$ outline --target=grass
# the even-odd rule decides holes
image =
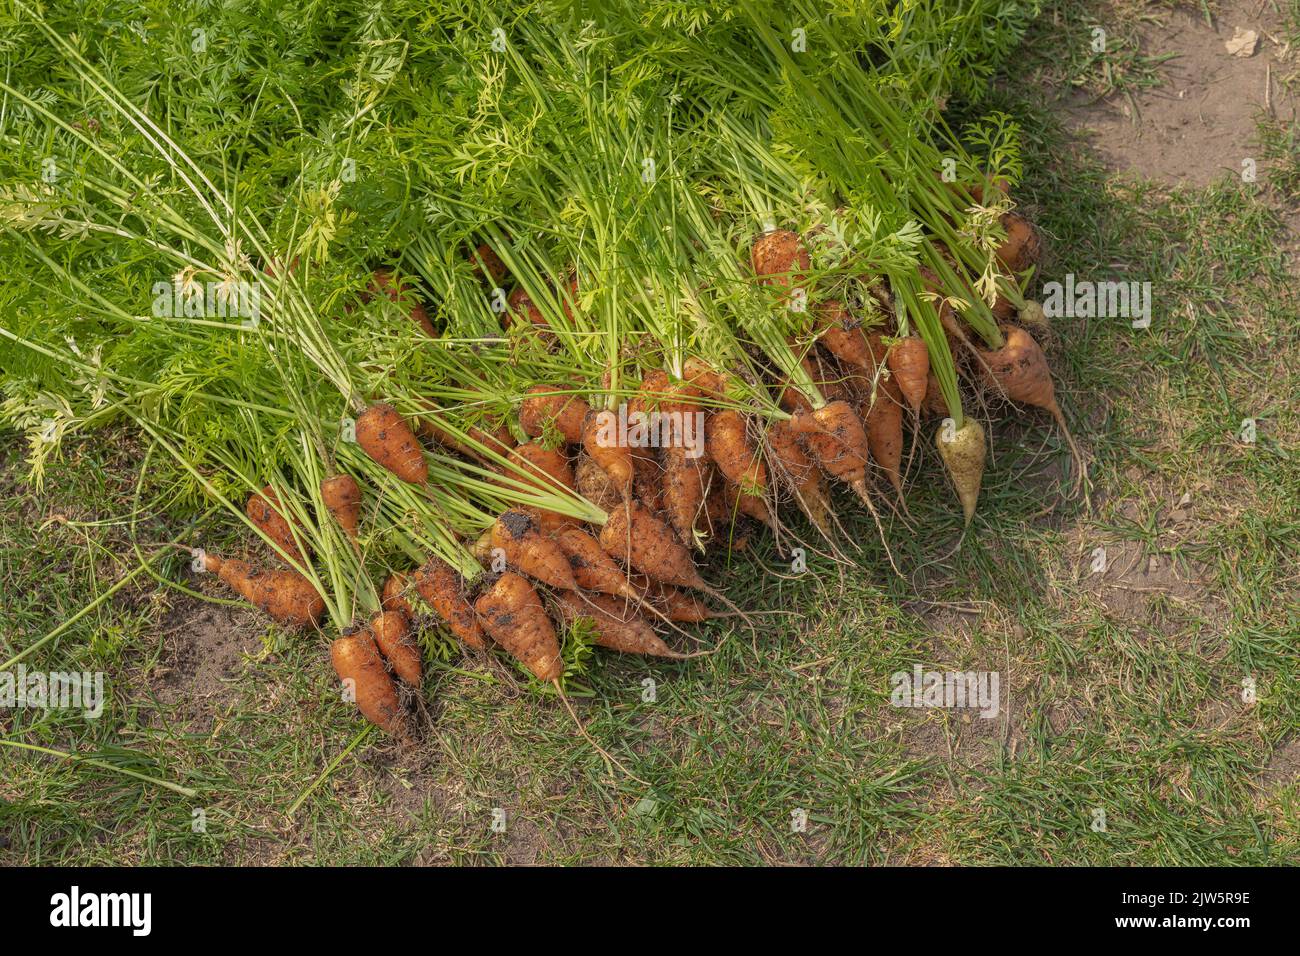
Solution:
[[[24,661],[30,668],[105,670],[110,700],[97,722],[59,711],[0,713],[0,736],[99,760],[96,766],[0,748],[0,837],[13,860],[31,863],[263,863],[392,864],[504,862],[1280,864],[1300,861],[1297,659],[1300,499],[1296,264],[1278,239],[1295,195],[1227,181],[1204,190],[1171,190],[1113,179],[1060,130],[1041,75],[999,90],[996,105],[1013,111],[1026,128],[1027,206],[1051,238],[1050,275],[1150,280],[1156,300],[1152,328],[1135,332],[1122,320],[1059,320],[1054,358],[1065,412],[1093,458],[1093,510],[1060,499],[1064,445],[1039,416],[1004,420],[995,430],[978,531],[948,558],[960,525],[932,460],[915,476],[910,504],[922,536],[892,525],[890,543],[907,580],[888,574],[870,523],[858,516],[850,528],[865,550],[862,570],[844,576],[815,558],[799,577],[768,550],[713,574],[743,606],[768,611],[757,655],[747,632],[732,632],[717,655],[681,665],[599,657],[578,710],[594,736],[651,785],[611,780],[561,708],[500,666],[438,665],[425,690],[430,726],[423,746],[405,753],[368,734],[304,800],[324,769],[354,743],[360,726],[337,696],[321,638],[282,634],[254,615],[139,579]],[[126,432],[75,443],[39,495],[19,483],[21,449],[13,435],[0,439],[0,659],[22,650],[135,568],[130,535],[140,449]],[[889,675],[919,663],[930,669],[999,671],[1006,711],[993,720],[889,707]],[[1076,31],[1056,31],[1046,19],[1029,39],[1029,62],[1070,64]],[[135,529],[146,550],[183,533],[183,522],[152,516]],[[159,563],[164,578],[221,596],[170,556]],[[105,767],[117,766],[199,791],[193,800]],[[166,514],[148,486],[138,491],[142,516]],[[1093,548],[1106,547],[1111,570],[1089,574]],[[1257,420],[1257,442],[1238,440],[1242,419]],[[202,538],[210,547],[239,548],[214,529]],[[1254,681],[1256,702],[1242,701],[1244,680]],[[1140,64],[1109,76],[1141,76]]]

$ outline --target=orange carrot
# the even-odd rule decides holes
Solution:
[[[536,442],[528,442],[511,450],[508,456],[527,474],[524,479],[512,470],[503,468],[500,473],[514,479],[526,481],[545,491],[554,493],[575,490],[575,481],[572,469],[565,454],[553,449],[548,449]]]
[[[373,638],[368,631],[363,630],[337,639],[331,643],[331,662],[341,680],[350,683],[358,708],[366,718],[393,736],[403,738],[407,736],[407,723],[398,698],[396,686],[388,674]]]
[[[496,463],[478,448],[457,436],[439,422],[437,416],[440,412],[436,405],[426,400],[423,405],[432,415],[419,417],[418,426],[421,434],[488,467],[494,467]],[[467,437],[499,455],[505,456],[517,444],[508,429],[502,424],[484,429],[472,424],[463,427]]]
[[[368,456],[402,480],[414,484],[427,483],[428,468],[424,453],[415,436],[402,418],[392,406],[384,403],[375,403],[366,408],[356,419],[355,431],[357,443]]]
[[[976,203],[983,204],[986,188],[990,183],[987,180],[986,183],[976,183],[970,186],[968,191]],[[991,181],[991,185],[996,191],[1001,192],[1004,196],[1008,194],[1010,187],[1009,181],[1001,177],[997,177]]]
[[[903,448],[903,398],[900,388],[892,378],[880,378],[873,401],[869,395],[859,408],[859,415],[865,427],[868,447],[872,456],[885,473],[897,493],[902,494],[901,467]]]
[[[384,269],[378,269],[373,274],[370,288],[371,294],[384,293],[389,300],[396,303],[401,301],[404,296],[410,296],[409,292],[401,287],[396,283],[390,270]],[[421,327],[429,337],[437,337],[437,333],[428,316],[422,304],[412,296],[409,317],[413,321]]]
[[[431,555],[424,565],[415,573],[413,584],[418,594],[429,604],[457,638],[471,648],[483,649],[486,645],[480,626],[465,595],[463,582],[459,574],[443,560]]]
[[[854,318],[841,302],[833,300],[820,305],[814,312],[814,327],[818,334],[818,343],[826,347],[831,354],[848,368],[858,368],[868,372],[873,370],[874,364],[865,333],[860,322]]]
[[[615,411],[597,411],[593,409],[586,415],[583,431],[583,449],[608,475],[622,498],[626,500],[631,495],[634,472],[634,466],[630,449],[621,442],[618,432]]]
[[[913,335],[900,339],[889,350],[886,357],[886,363],[908,405],[914,414],[918,413],[926,392],[930,364],[927,346],[922,338]]]
[[[865,500],[867,496],[865,479],[869,448],[864,426],[856,411],[847,402],[829,402],[824,406],[811,412],[796,411],[791,418],[791,429],[803,437],[812,456],[827,474],[848,484]]]
[[[683,656],[671,650],[629,603],[606,594],[579,595],[574,593],[560,593],[554,597],[554,605],[562,618],[570,623],[581,620],[590,621],[594,628],[595,642],[600,646],[626,653],[673,658]]]
[[[1079,467],[1077,478],[1082,479],[1082,456],[1065,421],[1064,416],[1055,398],[1054,386],[1046,357],[1036,340],[1024,329],[1015,325],[1005,324],[1001,326],[1006,341],[1001,349],[981,352],[986,368],[983,372],[986,379],[991,379],[1009,400],[1047,410],[1051,414],[1067,441]]]
[[[381,606],[384,611],[402,611],[409,617],[415,617],[415,612],[407,597],[408,579],[408,574],[396,571],[391,573],[385,582],[382,592]]]
[[[1061,411],[1056,401],[1053,382],[1046,358],[1040,346],[1022,327],[1004,323],[1001,328],[1005,337],[1004,346],[998,350],[980,351],[987,368],[983,370],[986,380],[990,380],[1012,401],[1045,409],[1064,427]]]
[[[638,469],[634,476],[634,495],[639,500],[650,510],[657,513],[664,511],[665,505],[663,490],[661,469],[654,464],[654,472]]]
[[[737,513],[749,516],[769,526],[775,531],[780,530],[767,505],[765,499],[743,492],[740,487],[723,479],[723,491],[728,510],[733,515]]]
[[[554,540],[543,535],[534,516],[519,510],[509,510],[499,516],[492,526],[490,540],[492,547],[501,549],[510,565],[546,584],[559,589],[575,590],[578,586],[564,552]]]
[[[660,469],[653,445],[629,441],[628,450],[634,473],[633,482],[633,490],[639,497],[646,493],[655,497],[658,493]],[[629,423],[637,421],[637,414],[643,416],[648,428],[653,421],[654,410],[648,407],[645,399],[639,396],[633,398],[628,404]]]
[[[504,323],[508,328],[521,318],[526,318],[533,328],[543,330],[549,330],[549,323],[521,285],[513,291],[508,298],[507,303],[508,308],[503,318]]]
[[[548,385],[538,385],[530,388],[519,412],[520,425],[528,436],[536,438],[542,436],[547,424],[553,424],[568,444],[581,444],[583,439],[583,425],[589,407],[583,399],[575,395],[555,394],[563,390],[560,386]]]
[[[1007,298],[999,292],[991,309],[992,312],[999,323],[1010,320],[1016,316],[1017,310],[1014,304]]]
[[[804,281],[806,272],[811,268],[810,256],[798,234],[788,230],[776,229],[767,232],[757,238],[751,248],[751,266],[755,275],[766,284],[776,284],[786,288],[799,285]]]
[[[526,579],[512,572],[505,572],[475,601],[475,609],[487,634],[521,662],[540,680],[546,682],[557,680],[563,674],[559,643],[536,590]]]
[[[470,258],[474,265],[474,274],[481,278],[485,277],[492,283],[498,285],[508,276],[508,270],[504,263],[494,250],[488,244],[480,244],[473,251]]]
[[[695,532],[704,509],[704,501],[709,482],[710,463],[701,456],[691,457],[686,448],[675,444],[661,449],[661,457],[664,469],[661,481],[662,498],[665,512],[671,526],[683,543],[692,546],[695,542]]]
[[[644,403],[643,410],[665,413],[675,412],[683,414],[692,413],[700,409],[698,400],[704,393],[695,385],[683,380],[672,380],[664,370],[652,370],[644,374],[638,398]],[[703,376],[705,381],[721,389],[723,385],[721,378],[703,367],[698,360],[692,359],[686,363],[687,375]]]
[[[422,682],[422,664],[420,650],[410,635],[410,620],[402,610],[382,611],[370,621],[369,630],[382,656],[387,660],[393,671],[403,682],[417,688]]]
[[[927,377],[927,385],[922,408],[930,417],[949,417],[949,410],[935,375],[932,370]]]
[[[205,553],[204,567],[208,571],[217,574],[220,579],[237,593],[281,624],[291,627],[300,627],[317,624],[325,612],[325,601],[310,581],[296,571],[258,569],[240,560],[224,559]]]
[[[628,582],[625,573],[594,537],[577,527],[569,527],[556,532],[555,539],[566,556],[575,580],[580,588],[633,599],[637,599],[637,593]]]
[[[712,592],[693,564],[689,553],[666,525],[636,501],[632,500],[613,509],[601,531],[599,539],[602,547],[608,553],[658,582]]]
[[[700,397],[700,391],[686,382],[674,381],[662,370],[650,370],[643,378],[639,393],[629,402],[629,417],[637,413],[643,415],[650,427],[661,429],[668,424],[673,430],[666,435],[669,444],[682,444],[686,437],[675,430],[679,421],[683,427],[689,427],[699,409],[696,399]],[[637,480],[633,488],[639,496],[662,497],[662,467],[651,446],[630,448]]]
[[[731,409],[718,409],[707,415],[705,426],[705,442],[706,452],[724,477],[739,488],[744,497],[756,498],[761,504],[767,492],[767,472],[759,451],[748,438],[746,419],[738,412]]]
[[[587,500],[606,512],[621,502],[621,495],[611,479],[590,456],[583,452],[578,456],[574,470],[576,487],[579,493]]]
[[[285,553],[294,562],[305,566],[307,561],[306,555],[295,539],[289,522],[281,512],[281,504],[276,492],[271,486],[267,485],[250,496],[246,505],[246,513],[250,520]]]
[[[338,474],[322,480],[320,488],[323,503],[331,515],[350,538],[355,539],[358,533],[362,495],[359,485],[350,475]]]
[[[510,451],[508,456],[527,473],[524,477],[505,467],[497,469],[502,476],[529,484],[549,493],[562,493],[575,490],[575,480],[567,459],[561,452],[546,448],[535,442],[529,442]],[[539,507],[520,508],[536,516],[540,526],[546,531],[579,523],[574,517]]]
[[[652,603],[661,607],[668,620],[677,623],[699,623],[713,619],[719,615],[692,595],[672,586],[653,581],[645,575],[634,573],[629,576],[629,580],[643,600],[649,599]]]
[[[725,376],[715,370],[702,360],[693,356],[685,361],[683,371],[683,379],[688,386],[703,395],[719,399],[726,399],[727,383]]]
[[[816,527],[824,533],[829,533],[829,497],[822,474],[798,442],[797,435],[788,421],[776,421],[770,425],[765,437],[773,459],[782,472],[788,478],[802,509]]]
[[[1042,257],[1043,246],[1040,234],[1030,221],[1020,213],[1012,211],[1002,215],[1001,223],[1007,234],[1007,238],[996,250],[995,255],[1006,268],[1013,273],[1022,272],[1038,264]]]

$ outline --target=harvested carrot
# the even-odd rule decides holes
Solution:
[[[849,382],[850,376],[846,375],[838,361],[825,354],[819,347],[815,346],[801,359],[801,365],[819,391],[827,401],[848,400],[851,396]],[[854,366],[847,366],[856,373],[858,369]]]
[[[1012,401],[1044,409],[1050,413],[1066,439],[1077,465],[1076,480],[1082,481],[1083,460],[1055,397],[1055,389],[1046,357],[1038,343],[1025,329],[1015,325],[1007,324],[1001,327],[1005,338],[1003,347],[997,350],[980,352],[985,362],[984,375],[993,381],[1006,397]]]
[[[645,493],[658,495],[659,466],[652,443],[648,440],[644,441],[634,440],[634,423],[643,421],[648,429],[655,421],[656,410],[650,408],[643,397],[636,396],[628,404],[629,438],[627,446],[634,472],[633,485],[633,492],[639,496]]]
[[[865,480],[869,451],[869,445],[864,426],[856,411],[847,402],[829,402],[813,412],[795,412],[790,420],[792,429],[803,437],[812,456],[828,475],[849,484],[860,497],[867,501],[867,491]]]
[[[438,407],[427,401],[423,404],[432,415],[420,417],[418,424],[420,433],[446,447],[490,467],[494,467],[496,462],[470,441],[476,442],[491,452],[504,456],[517,444],[504,424],[485,429],[471,424],[464,429],[468,440],[463,440],[437,420]]]
[[[695,543],[695,532],[704,508],[704,500],[708,488],[710,464],[701,456],[691,457],[687,449],[677,444],[661,449],[661,459],[664,469],[660,484],[664,511],[671,526],[683,543],[690,545]]]
[[[501,549],[510,565],[538,580],[555,588],[574,591],[578,586],[564,552],[556,542],[543,534],[534,516],[520,510],[509,510],[500,515],[490,529],[490,542],[492,547]]]
[[[922,407],[929,417],[949,417],[949,410],[936,377],[931,370],[927,377],[927,385]]]
[[[817,528],[824,533],[829,533],[829,497],[822,474],[800,444],[796,434],[788,421],[776,421],[771,424],[765,436],[771,456],[782,473],[788,478],[800,507]]]
[[[550,494],[572,492],[575,488],[575,480],[567,458],[559,451],[548,449],[535,442],[529,442],[510,451],[508,456],[526,473],[524,477],[505,467],[497,469],[501,475],[515,481],[522,481]],[[539,507],[522,508],[535,516],[543,530],[550,530],[579,523],[574,517]]]
[[[408,591],[409,577],[406,573],[395,571],[390,574],[386,581],[382,590],[381,603],[382,609],[386,611],[402,611],[409,617],[414,617],[415,613],[407,595]]]
[[[517,480],[524,480],[548,492],[571,491],[575,489],[575,479],[567,458],[562,452],[547,448],[536,442],[528,442],[511,450],[508,457],[526,473],[527,477],[523,479],[511,469],[501,469],[501,473]]]
[[[428,465],[418,441],[404,420],[392,406],[385,403],[375,403],[366,408],[356,419],[355,431],[357,443],[369,457],[402,480],[414,484],[425,484],[428,477]]]
[[[635,496],[652,511],[660,512],[664,510],[662,475],[660,467],[655,463],[647,468],[639,468],[635,470],[633,487]]]
[[[699,623],[721,616],[692,595],[669,585],[653,581],[645,575],[634,573],[629,576],[629,580],[643,600],[649,599],[651,603],[661,607],[667,620],[677,623]]]
[[[474,265],[474,274],[481,278],[485,277],[494,284],[500,284],[508,275],[507,267],[495,251],[488,244],[480,244],[471,253],[470,258]]]
[[[874,365],[866,336],[859,321],[854,318],[840,301],[833,300],[820,305],[814,312],[814,328],[818,335],[818,342],[847,367],[854,367],[871,372]]]
[[[727,385],[726,378],[702,360],[694,356],[685,361],[683,369],[683,380],[691,387],[703,395],[719,399],[726,399]]]
[[[359,485],[350,475],[338,474],[322,480],[320,487],[323,503],[331,515],[350,538],[355,539],[358,533],[362,495]]]
[[[986,454],[985,436],[981,427],[972,417],[966,417],[960,430],[953,428],[950,421],[945,421],[936,435],[936,445],[952,481],[963,509],[966,525],[970,524],[974,514],[982,480]]]
[[[605,471],[624,500],[630,497],[632,491],[634,468],[631,451],[618,437],[615,412],[609,411],[597,411],[593,409],[585,417],[583,431],[583,447],[587,454]]]
[[[1007,321],[1015,317],[1017,310],[1013,303],[1004,295],[999,292],[996,297],[994,303],[991,307],[992,313],[999,322]]]
[[[930,365],[928,349],[923,339],[914,335],[899,339],[889,350],[886,356],[886,363],[904,398],[914,414],[918,413],[925,396]]]
[[[700,410],[699,400],[704,394],[696,385],[684,380],[672,380],[664,370],[651,370],[644,375],[638,398],[643,404],[644,410],[665,413],[691,414]],[[693,372],[697,375],[704,375],[706,381],[720,389],[724,386],[722,380],[715,374],[702,368],[698,360],[687,361],[688,376]]]
[[[551,423],[569,444],[581,444],[583,439],[583,426],[589,407],[583,399],[575,395],[555,394],[562,391],[561,386],[539,385],[530,388],[519,412],[519,422],[525,433],[534,438],[542,436],[547,425]]]
[[[554,604],[563,619],[571,623],[581,620],[591,621],[597,645],[625,653],[672,658],[681,658],[681,654],[672,650],[654,631],[648,622],[637,613],[634,605],[606,594],[581,595],[574,593],[560,593],[555,596]]]
[[[852,392],[851,383],[855,377],[860,377],[861,373],[856,365],[846,366],[852,370],[848,374],[836,367],[832,360],[822,355],[815,347],[800,359],[800,366],[826,400],[849,400]],[[792,415],[796,410],[811,411],[814,405],[792,379],[782,387],[778,397],[780,406]]]
[[[724,494],[728,509],[731,513],[739,513],[753,518],[770,527],[775,531],[779,531],[779,527],[768,507],[765,499],[742,491],[740,487],[724,479],[723,484]]]
[[[311,582],[297,571],[256,568],[242,561],[204,554],[204,566],[207,571],[217,574],[220,579],[237,593],[281,624],[292,627],[300,627],[317,624],[325,612],[325,601]]]
[[[714,468],[706,494],[700,521],[697,525],[698,530],[710,540],[716,538],[732,524],[736,517],[734,502],[729,503],[725,490],[726,482]]]
[[[533,329],[549,330],[549,323],[540,310],[521,285],[511,293],[507,300],[508,307],[503,319],[505,325],[510,328],[519,318],[525,318]]]
[[[791,414],[799,411],[806,412],[812,412],[813,406],[811,402],[796,385],[788,381],[781,389],[778,398],[778,402],[785,411]]]
[[[1010,188],[1010,184],[1008,180],[1002,177],[998,177],[984,183],[976,183],[969,187],[969,192],[971,196],[977,204],[983,204],[987,185],[991,185],[995,191],[999,192],[1004,196],[1008,194]]]
[[[486,645],[481,628],[465,595],[463,582],[459,574],[448,564],[436,556],[430,556],[426,562],[413,576],[413,584],[417,592],[433,609],[458,639],[471,648],[483,649]]]
[[[404,295],[409,297],[409,292],[397,284],[391,271],[386,269],[378,269],[373,273],[370,290],[372,294],[383,293],[391,302],[400,303]],[[409,318],[421,327],[429,337],[437,337],[437,333],[428,316],[427,312],[419,301],[410,296],[410,307]]]
[[[1007,239],[998,247],[995,254],[999,261],[1012,273],[1022,272],[1038,264],[1041,259],[1043,251],[1042,239],[1038,231],[1028,219],[1018,212],[1010,211],[1002,216],[1001,223],[1007,234]]]
[[[811,266],[810,255],[798,234],[788,230],[776,229],[767,232],[757,238],[751,248],[751,266],[755,275],[768,284],[776,284],[787,288],[801,284]]]
[[[1003,348],[980,352],[986,366],[983,370],[986,378],[996,385],[1009,400],[1041,408],[1050,412],[1062,429],[1067,430],[1055,395],[1054,386],[1046,357],[1035,339],[1024,329],[1016,325],[1006,324],[1000,327],[1005,337]]]
[[[901,464],[904,444],[903,433],[903,416],[904,400],[900,388],[892,378],[881,378],[878,383],[873,399],[869,395],[859,407],[859,415],[865,427],[868,447],[872,457],[885,473],[896,492],[902,495]]]
[[[746,419],[738,412],[731,409],[718,409],[707,415],[705,426],[705,444],[706,452],[724,478],[739,488],[743,497],[753,498],[762,504],[768,488],[766,467],[758,450],[748,437]]]
[[[677,540],[671,529],[636,501],[632,500],[611,510],[598,538],[602,547],[608,553],[658,582],[712,592],[695,567],[685,546]]]
[[[562,667],[559,643],[536,590],[526,579],[512,572],[506,572],[478,597],[474,606],[484,629],[491,638],[524,664],[537,679],[546,682],[558,680],[562,673]]]
[[[556,532],[555,539],[564,553],[577,583],[583,589],[634,599],[638,598],[635,589],[630,585],[622,568],[603,549],[596,539],[579,527],[569,527]]]
[[[377,647],[394,672],[403,682],[412,687],[418,687],[422,679],[422,664],[420,651],[410,634],[410,620],[404,611],[398,610],[382,611],[371,620],[369,628]]]
[[[574,469],[576,487],[580,495],[604,511],[608,511],[621,502],[621,495],[610,478],[590,456],[583,452],[578,456]]]
[[[393,736],[403,738],[407,736],[406,718],[399,701],[396,686],[387,672],[382,658],[369,631],[363,630],[334,640],[331,645],[331,661],[339,679],[349,682],[358,708],[366,718]]]
[[[250,496],[246,505],[246,515],[291,561],[304,566],[307,561],[304,551],[295,538],[289,522],[280,511],[282,507],[276,491],[269,484]]]

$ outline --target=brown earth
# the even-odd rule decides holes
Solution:
[[[1267,163],[1260,157],[1256,142],[1256,124],[1262,110],[1282,120],[1295,120],[1298,101],[1277,80],[1294,66],[1295,52],[1282,41],[1281,18],[1269,4],[1253,0],[1232,0],[1220,4],[1210,27],[1201,12],[1182,7],[1169,13],[1163,24],[1147,23],[1140,31],[1143,55],[1154,58],[1171,57],[1159,66],[1161,85],[1130,97],[1115,97],[1099,102],[1082,92],[1067,97],[1066,114],[1069,125],[1086,138],[1099,156],[1114,170],[1172,185],[1205,186],[1227,175],[1242,175],[1244,160],[1254,159],[1259,182],[1266,179]],[[1258,41],[1252,56],[1236,56],[1226,48],[1238,30],[1254,31]]]

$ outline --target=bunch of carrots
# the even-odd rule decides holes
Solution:
[[[13,193],[13,236],[104,328],[96,346],[29,327],[3,337],[63,369],[69,420],[81,425],[120,415],[134,421],[183,478],[258,535],[265,554],[252,562],[195,550],[194,564],[283,625],[330,634],[330,660],[364,717],[400,739],[413,734],[410,704],[425,681],[424,625],[432,623],[472,655],[497,646],[563,698],[564,636],[582,630],[608,650],[677,660],[710,651],[673,648],[687,626],[745,614],[704,576],[711,553],[744,551],[762,531],[781,549],[806,545],[847,564],[853,547],[839,519],[845,501],[866,507],[884,539],[883,510],[907,515],[908,463],[928,431],[969,526],[984,473],[988,433],[969,410],[1005,401],[1051,414],[1077,460],[1041,343],[1048,330],[1040,308],[1024,294],[1043,256],[1043,238],[1009,195],[1019,173],[1013,125],[998,117],[979,129],[973,156],[930,110],[901,105],[863,68],[859,50],[826,30],[813,65],[796,57],[770,11],[742,2],[737,13],[663,47],[647,34],[634,4],[613,4],[618,30],[572,29],[539,17],[513,24],[503,50],[492,3],[430,42],[431,56],[462,95],[455,116],[432,94],[411,129],[441,129],[408,172],[438,209],[437,225],[415,226],[384,265],[323,257],[311,225],[280,232],[215,184],[204,167],[64,37],[45,29],[85,88],[141,137],[175,189],[159,190],[96,137],[5,82],[3,92],[83,152],[93,187],[73,195]],[[124,282],[87,286],[108,247],[121,262],[160,262],[166,274],[223,283],[255,281],[262,290],[260,322],[246,329],[188,316],[141,324]],[[464,38],[478,32],[487,69],[469,69]],[[94,348],[114,348],[122,363],[104,362]]]

